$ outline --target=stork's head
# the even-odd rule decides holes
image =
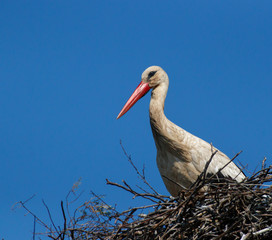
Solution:
[[[152,67],[148,67],[142,74],[142,79],[141,77],[142,82],[147,83],[149,83],[148,84],[150,88],[154,88],[160,84],[167,81],[168,83],[168,77],[166,73],[161,67],[157,66],[150,66]]]
[[[168,87],[168,77],[166,73],[161,67],[157,66],[151,66],[146,69],[142,74],[141,82],[140,83],[127,102],[117,117],[117,119],[124,115],[137,101],[141,98],[151,89],[153,89],[160,85],[160,84],[165,83],[166,83]]]

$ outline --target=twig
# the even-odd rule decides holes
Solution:
[[[40,218],[38,218],[36,214],[35,214],[26,207],[25,203],[29,201],[29,200],[33,198],[34,194],[32,197],[27,200],[23,202],[24,201],[19,201],[19,202],[15,204],[19,204],[18,203],[26,210],[26,212],[32,215],[36,220],[36,222],[37,222],[41,225],[46,229],[50,231],[51,229],[48,225],[43,222]]]
[[[238,153],[226,164],[215,173],[210,177],[209,176],[208,182],[210,180],[217,175],[226,167],[238,157],[242,152],[241,150],[239,153]]]
[[[259,236],[257,235],[263,234],[267,232],[272,231],[272,226],[271,226],[269,227],[268,227],[264,229],[262,229],[258,231],[253,233],[254,236]]]
[[[147,181],[144,174],[144,168],[143,170],[143,174],[140,173],[137,168],[134,164],[131,158],[127,153],[125,149],[122,144],[122,142],[120,139],[120,144],[123,151],[128,160],[135,170],[138,175],[143,181],[155,194],[159,195],[159,194]]]
[[[124,186],[123,186],[117,183],[112,182],[107,179],[106,178],[106,182],[108,185],[112,185],[123,189],[131,193],[132,194],[134,194],[134,198],[135,197],[139,196],[147,199],[153,202],[157,203],[157,201],[153,200],[156,199],[164,202],[165,200],[164,201],[164,196],[162,195],[157,195],[149,193],[148,194],[144,193],[139,193],[133,190],[124,180],[122,182],[126,185]],[[152,199],[153,197],[154,199]]]
[[[36,232],[36,216],[34,216],[34,219],[33,226],[34,224],[33,229],[33,240],[35,240]]]
[[[192,187],[196,186],[197,187],[201,184],[203,186],[204,186],[206,177],[207,170],[211,162],[216,154],[217,154],[218,150],[216,150],[216,151],[212,153],[210,159],[206,162],[205,167],[201,174],[199,176],[197,180],[191,187],[192,190]]]
[[[58,230],[55,225],[53,219],[52,219],[50,211],[48,207],[42,198],[42,201],[47,210],[50,220],[56,231],[57,233],[58,231]]]
[[[64,220],[64,222],[63,227],[64,225],[63,230],[63,239],[64,239],[66,231],[67,226],[66,223],[66,218],[64,209],[63,205],[63,201],[61,201],[61,207],[62,213]]]

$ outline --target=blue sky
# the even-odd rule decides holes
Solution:
[[[81,201],[88,200],[90,190],[106,196],[105,200],[121,210],[143,202],[133,199],[125,192],[105,184],[105,178],[118,182],[124,179],[133,186],[140,182],[124,155],[119,144],[120,140],[140,170],[144,164],[147,179],[161,194],[167,194],[156,166],[156,151],[148,119],[149,93],[120,119],[116,120],[117,115],[140,81],[141,74],[149,65],[158,65],[164,68],[171,80],[164,112],[171,121],[216,146],[230,157],[243,150],[239,160],[253,172],[265,155],[271,165],[272,81],[272,5],[271,1],[117,1],[1,1],[0,6],[0,143],[0,162],[1,202],[0,239],[32,239],[33,219],[21,209],[10,210],[15,202],[37,195],[27,204],[30,209],[43,219],[48,219],[42,200],[46,202],[57,224],[61,223],[60,203],[77,180],[82,177],[81,190],[85,190]]]

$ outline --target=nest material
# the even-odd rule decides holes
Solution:
[[[139,197],[147,199],[151,204],[145,206],[132,208],[122,212],[118,212],[114,207],[110,206],[100,197],[93,193],[93,198],[81,206],[72,214],[69,213],[69,205],[68,200],[66,208],[61,205],[64,222],[62,226],[57,228],[53,222],[53,228],[46,224],[38,218],[26,208],[25,204],[21,202],[22,206],[33,215],[35,220],[46,228],[46,233],[41,234],[56,240],[73,239],[79,240],[96,239],[168,239],[199,240],[222,239],[228,239],[233,240],[237,239],[244,240],[257,239],[272,240],[272,166],[266,168],[263,163],[262,169],[258,172],[240,183],[230,179],[223,182],[216,181],[212,178],[205,177],[205,170],[192,189],[181,192],[179,197],[175,198],[159,195],[146,181],[144,175],[141,175],[135,167],[137,173],[150,188],[151,193],[144,191],[140,193],[132,189],[124,180],[122,185],[111,182],[107,180],[107,184],[113,185],[131,193],[135,197]],[[206,191],[202,192],[204,186]]]
[[[130,223],[124,223],[120,225],[117,232],[110,237],[117,239],[233,239],[272,239],[272,186],[265,187],[264,183],[271,183],[272,179],[271,167],[263,170],[241,184],[234,181],[229,181],[222,183],[216,183],[213,181],[207,181],[208,189],[204,194],[198,186],[190,191],[182,192],[179,198],[163,201],[157,204],[154,211],[142,216],[137,220]]]
[[[108,181],[108,184],[114,185],[122,188],[130,192],[136,196],[144,197],[155,203],[153,205],[133,208],[118,214],[114,209],[103,222],[102,220],[99,225],[95,224],[86,226],[84,230],[85,237],[79,232],[78,239],[186,239],[232,239],[230,240],[239,239],[243,240],[248,239],[272,239],[272,189],[271,185],[272,177],[272,165],[268,168],[264,168],[254,175],[241,183],[231,180],[223,182],[217,182],[212,179],[200,179],[193,189],[182,192],[178,198],[171,198],[155,194],[145,193],[137,193],[125,182],[121,185]],[[146,213],[138,213],[147,207],[153,210]],[[201,191],[204,185],[208,188],[206,192]],[[86,232],[88,232],[88,237],[86,238]]]

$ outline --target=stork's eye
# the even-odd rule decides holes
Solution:
[[[157,71],[151,71],[148,75],[148,79],[149,79],[155,75]]]

